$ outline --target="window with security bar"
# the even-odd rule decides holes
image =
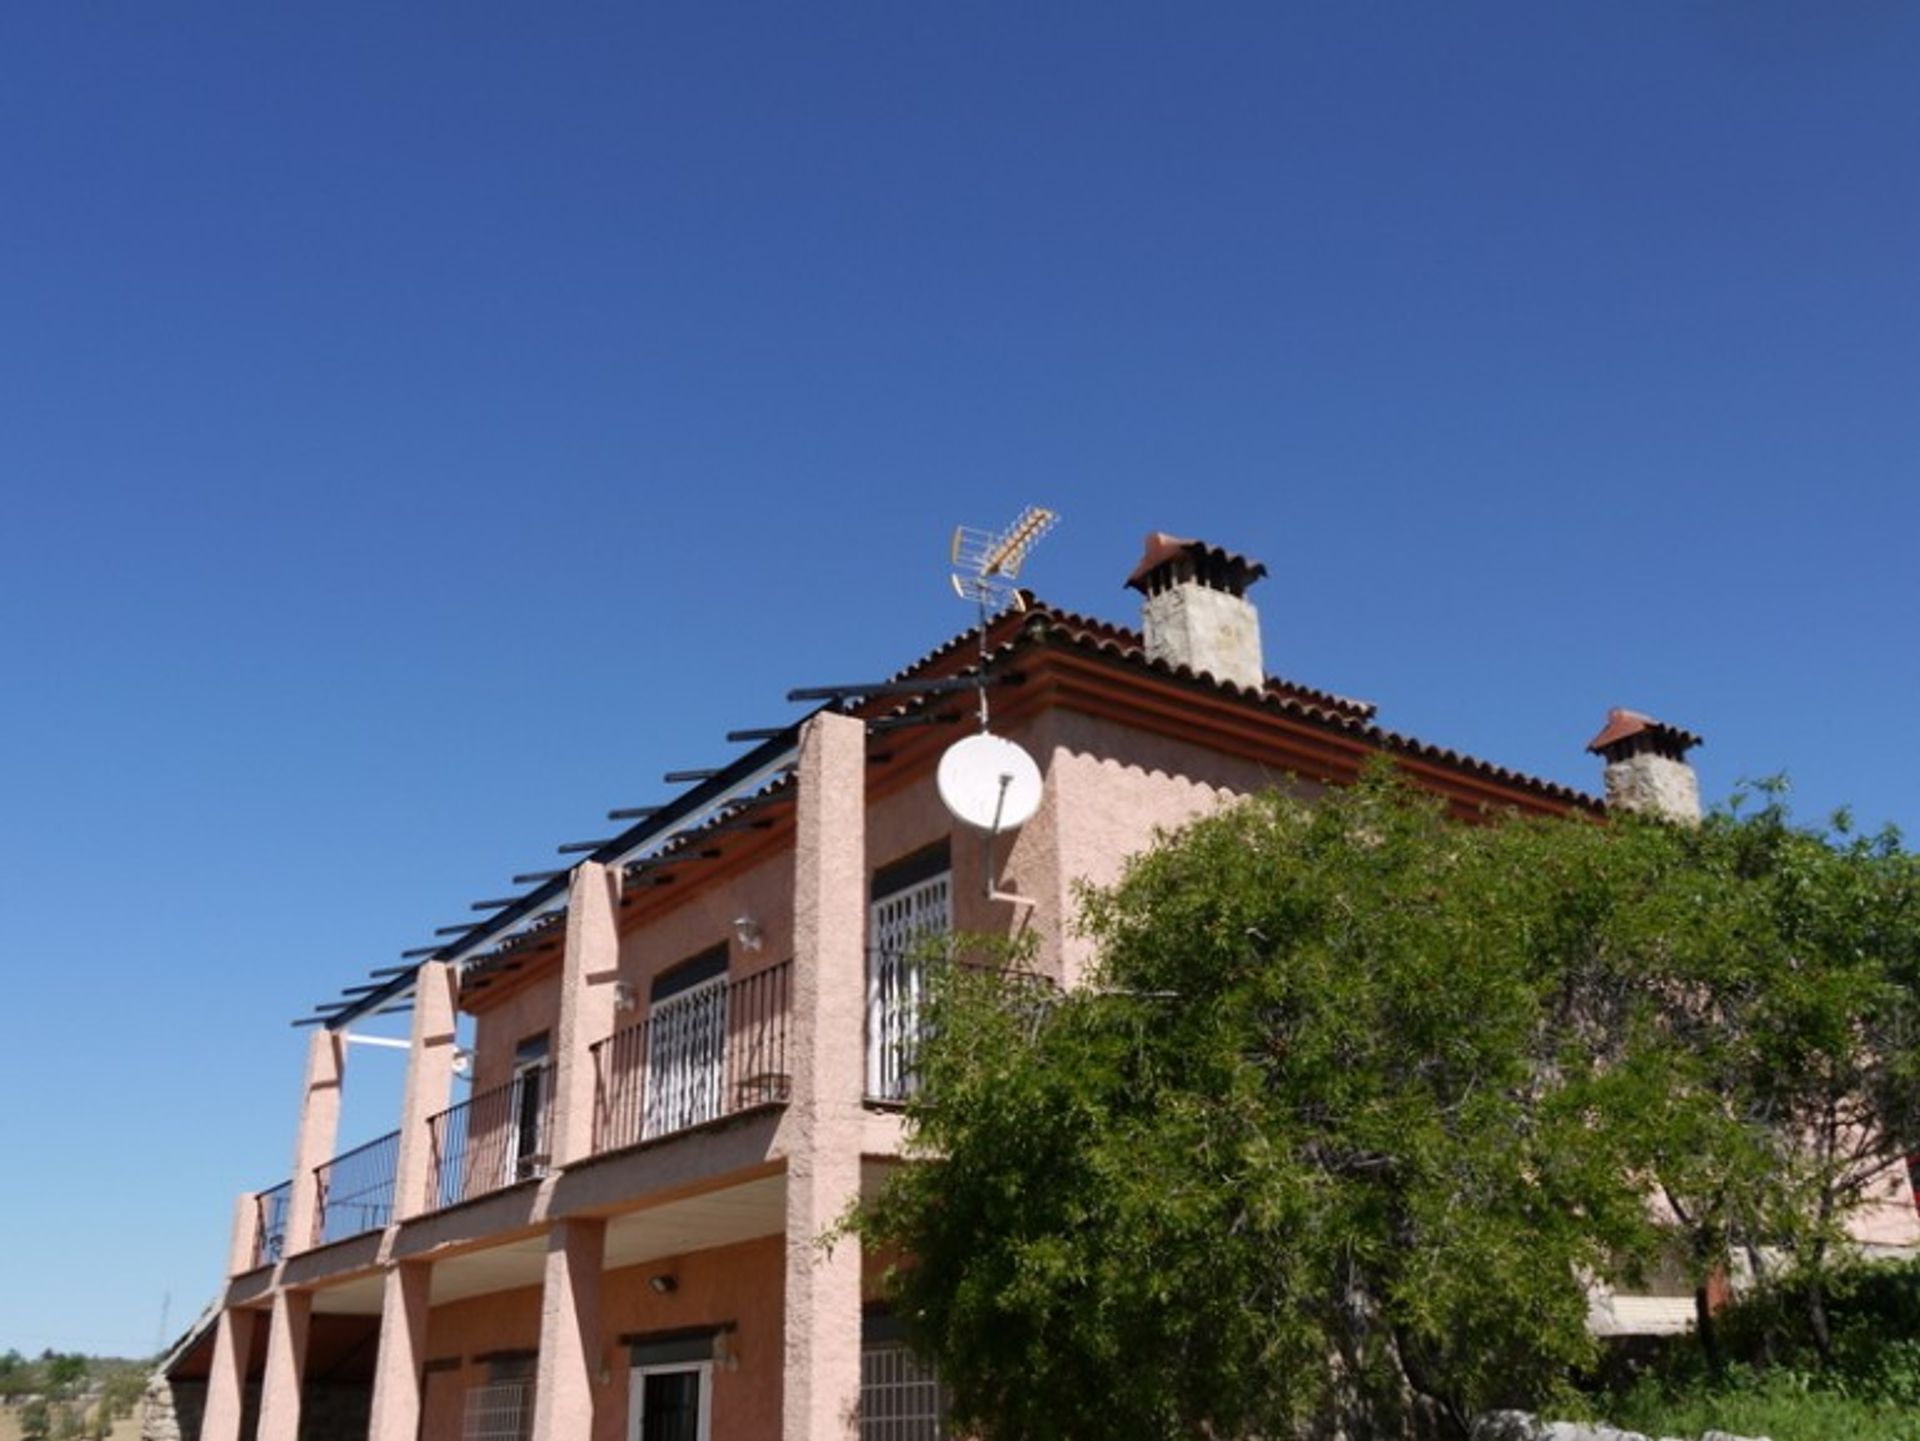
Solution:
[[[725,976],[719,975],[652,1005],[647,1040],[647,1082],[643,1138],[670,1134],[714,1119],[723,1112],[728,997]]]
[[[874,1099],[899,1102],[914,1093],[915,1063],[924,1015],[926,985],[925,954],[928,940],[951,930],[951,879],[947,849],[944,843],[877,873],[869,919],[867,995],[867,1094]]]
[[[530,1441],[533,1426],[534,1364],[533,1358],[496,1361],[491,1366],[488,1382],[467,1390],[463,1419],[462,1441]]]
[[[859,1441],[948,1441],[945,1396],[935,1371],[899,1342],[866,1343],[862,1348]]]

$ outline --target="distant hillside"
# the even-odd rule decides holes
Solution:
[[[139,1433],[136,1412],[150,1362],[48,1351],[32,1359],[13,1349],[0,1354],[0,1441],[33,1441],[44,1436],[52,1441],[108,1437],[116,1441],[130,1441]]]

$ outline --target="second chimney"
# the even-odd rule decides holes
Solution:
[[[1685,753],[1702,743],[1699,736],[1624,708],[1610,709],[1605,727],[1586,747],[1606,761],[1604,776],[1607,803],[1610,809],[1655,815],[1688,824],[1699,823],[1701,811],[1696,774]]]
[[[1245,590],[1267,573],[1264,565],[1210,544],[1157,532],[1147,536],[1143,557],[1125,583],[1143,595],[1142,618],[1147,657],[1247,688],[1262,689],[1266,681],[1257,610],[1245,597]]]

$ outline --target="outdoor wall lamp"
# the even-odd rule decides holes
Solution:
[[[677,1280],[671,1273],[659,1273],[650,1277],[647,1284],[656,1294],[665,1295],[671,1294],[677,1290]]]
[[[614,1005],[617,1012],[630,1012],[638,1007],[638,993],[635,987],[625,981],[620,981],[615,984]]]
[[[763,943],[763,932],[758,922],[750,915],[742,915],[734,919],[733,926],[734,936],[742,949],[752,952],[760,951]]]

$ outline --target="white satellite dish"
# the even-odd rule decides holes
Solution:
[[[960,740],[946,750],[937,769],[937,786],[942,802],[957,820],[990,834],[1019,827],[1036,813],[1042,794],[1042,778],[1036,762],[1017,744],[1002,737],[983,732]]]

